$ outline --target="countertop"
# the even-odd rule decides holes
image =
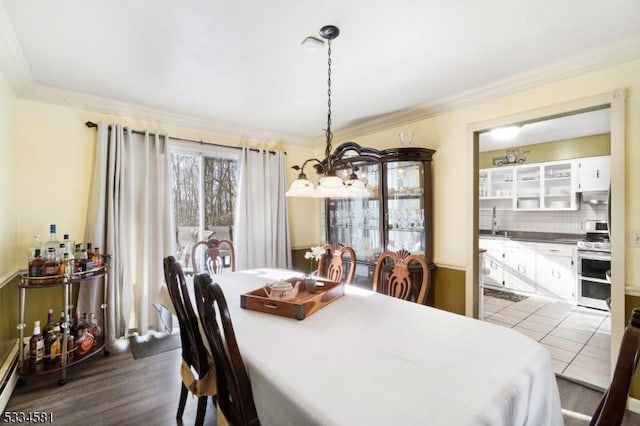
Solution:
[[[541,242],[545,243],[568,244],[575,244],[586,237],[582,234],[570,234],[562,233],[540,232],[512,231],[506,230],[497,231],[494,236],[490,230],[479,230],[479,237],[483,238],[498,239],[506,239],[516,241]]]

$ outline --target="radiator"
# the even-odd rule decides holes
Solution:
[[[18,379],[18,374],[17,367],[19,350],[18,341],[16,339],[16,343],[9,353],[4,362],[0,367],[0,412],[3,412],[12,394]]]

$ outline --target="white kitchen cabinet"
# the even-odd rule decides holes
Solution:
[[[521,242],[506,240],[504,247],[504,288],[523,292],[536,293],[536,258],[533,243]]]
[[[511,210],[513,207],[513,190],[514,166],[497,168],[483,169],[479,171],[479,192],[480,208],[493,208],[493,206],[499,209],[506,209]]]
[[[527,242],[515,241],[507,239],[480,237],[479,242],[479,247],[487,250],[484,256],[482,271],[485,286],[514,291],[532,293],[572,302],[576,301],[577,274],[576,267],[576,249],[574,245],[549,243]]]
[[[482,238],[479,241],[479,247],[486,250],[483,257],[483,264],[482,268],[483,278],[483,285],[490,287],[503,288],[504,276],[504,240],[500,239]]]
[[[578,168],[578,192],[597,191],[606,191],[609,189],[611,170],[610,159],[610,155],[605,156],[589,157],[576,160]]]
[[[562,300],[576,302],[577,273],[576,266],[576,248],[572,246],[563,244],[537,244],[536,265],[538,288],[538,293],[542,295]]]

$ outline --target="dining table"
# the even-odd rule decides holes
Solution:
[[[391,297],[351,285],[344,285],[344,294],[312,314],[300,320],[242,308],[240,301],[242,295],[283,279],[303,277],[302,273],[286,269],[259,268],[211,276],[221,286],[226,298],[239,347],[249,375],[258,415],[263,425],[447,425],[506,425],[563,425],[563,420],[558,389],[549,352],[542,345],[517,331],[461,315]],[[317,289],[322,292],[322,281]]]

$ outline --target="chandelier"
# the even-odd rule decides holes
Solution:
[[[331,156],[333,134],[331,130],[331,41],[339,35],[339,29],[331,24],[320,28],[320,36],[327,40],[328,46],[328,102],[327,125],[325,132],[325,157],[324,161],[314,158],[306,160],[301,166],[296,165],[291,168],[300,171],[297,179],[293,181],[285,196],[290,197],[337,198],[346,198],[367,197],[369,193],[363,182],[358,179],[355,166],[351,165],[350,173],[343,179],[336,174],[336,167]],[[309,180],[304,172],[304,168],[310,162],[314,162],[316,170],[322,173],[317,187]]]

